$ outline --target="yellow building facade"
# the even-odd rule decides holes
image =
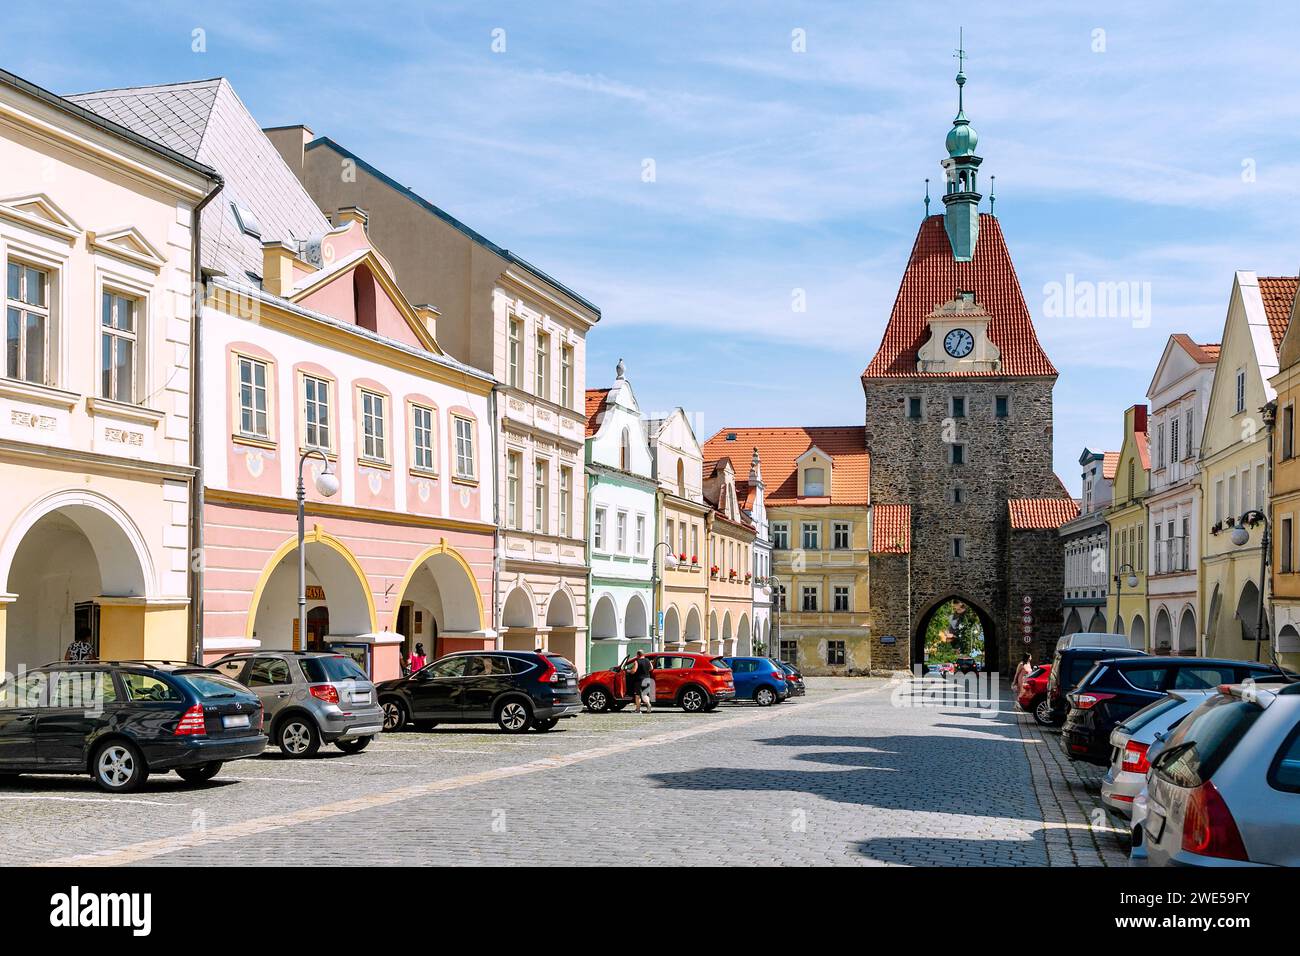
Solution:
[[[1272,534],[1271,572],[1272,598],[1271,604],[1273,649],[1280,664],[1294,670],[1300,668],[1300,556],[1297,552],[1300,524],[1300,449],[1297,445],[1296,417],[1300,400],[1300,331],[1295,324],[1296,306],[1293,300],[1289,321],[1279,349],[1280,370],[1270,381],[1276,392],[1274,420],[1272,489],[1270,515]]]
[[[1127,635],[1131,647],[1145,650],[1149,644],[1147,613],[1147,517],[1143,499],[1148,489],[1150,465],[1147,431],[1147,405],[1135,405],[1125,411],[1124,437],[1114,481],[1112,502],[1105,517],[1109,532],[1112,589],[1107,601],[1107,616],[1113,623],[1113,632]]]

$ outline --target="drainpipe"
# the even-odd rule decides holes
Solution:
[[[491,438],[492,460],[492,506],[494,547],[491,580],[491,626],[494,632],[494,639],[497,650],[503,649],[503,638],[500,630],[499,585],[501,570],[501,555],[502,540],[500,524],[499,473],[500,468],[498,438],[500,431],[500,424],[497,419],[498,385],[494,383],[489,393],[489,419],[492,423]]]
[[[593,527],[594,508],[593,491],[596,483],[595,478],[591,471],[584,467],[585,483],[585,492],[584,509],[585,517],[584,550],[586,569],[587,597],[584,610],[586,627],[585,646],[585,663],[589,672],[593,669],[591,661],[592,637],[591,633],[594,577],[592,562],[591,531]]]
[[[193,209],[192,215],[190,379],[190,447],[192,472],[190,494],[190,530],[188,630],[188,660],[197,663],[201,661],[203,641],[204,537],[203,522],[204,498],[203,461],[203,410],[201,369],[202,353],[201,322],[207,284],[202,275],[201,216],[204,209],[224,188],[224,179],[216,173],[213,188]]]

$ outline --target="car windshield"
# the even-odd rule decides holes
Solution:
[[[349,680],[358,681],[369,681],[368,677],[352,658],[342,655],[321,657],[299,657],[298,662],[304,676],[309,683],[339,682]]]
[[[240,684],[220,674],[203,672],[190,672],[172,675],[177,681],[188,686],[205,699],[229,698],[248,693]]]
[[[1214,772],[1263,712],[1259,706],[1222,693],[1210,698],[1197,709],[1170,738],[1154,767],[1160,776],[1181,787],[1194,788],[1211,779]]]

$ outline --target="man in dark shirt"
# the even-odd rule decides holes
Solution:
[[[653,694],[653,669],[650,659],[646,657],[642,651],[638,651],[633,661],[633,666],[628,678],[629,690],[631,691],[637,712],[641,713],[641,706],[644,701],[647,713],[652,712]]]

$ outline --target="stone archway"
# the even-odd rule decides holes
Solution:
[[[1144,619],[1139,615],[1134,615],[1129,634],[1129,643],[1132,648],[1142,650],[1146,650],[1146,627]]]
[[[702,652],[704,649],[702,629],[702,617],[698,607],[692,606],[687,613],[682,637],[687,650]]]
[[[1152,638],[1152,650],[1158,654],[1171,654],[1173,650],[1173,631],[1171,618],[1167,609],[1162,606],[1157,613]]]
[[[1243,587],[1238,598],[1236,610],[1234,617],[1240,622],[1241,630],[1241,639],[1245,642],[1255,642],[1259,629],[1259,620],[1260,598],[1258,586],[1252,581],[1247,581]]]
[[[392,630],[402,635],[401,655],[405,661],[416,642],[423,645],[429,658],[434,659],[456,650],[483,649],[486,630],[486,617],[479,587],[467,562],[455,549],[442,544],[427,550],[412,562],[398,591],[393,614]]]
[[[317,529],[305,536],[307,611],[328,608],[328,634],[310,631],[306,636],[298,634],[298,558],[296,536],[284,544],[270,557],[252,594],[247,621],[247,636],[259,642],[265,650],[320,649],[331,639],[342,640],[378,631],[373,595],[357,560],[341,541]]]
[[[751,627],[748,615],[742,614],[738,623],[736,633],[736,644],[735,653],[739,656],[751,656],[753,653]],[[771,654],[770,649],[764,653]]]
[[[609,594],[602,594],[597,600],[592,612],[589,633],[591,641],[590,653],[591,659],[590,664],[591,670],[599,670],[616,666],[622,656],[621,651],[623,645],[619,631],[618,615],[614,600]]]
[[[1098,609],[1094,611],[1088,627],[1088,633],[1107,633],[1107,623],[1104,611]]]
[[[974,612],[981,632],[978,645],[982,666],[987,671],[997,670],[1000,666],[998,633],[992,616],[977,603],[959,594],[950,594],[933,601],[919,616],[912,637],[912,660],[914,665],[924,665],[926,658],[926,642],[932,620],[952,602],[957,602]]]
[[[1189,605],[1184,608],[1179,625],[1175,653],[1181,656],[1195,656],[1196,652],[1197,633],[1195,613],[1192,607]]]
[[[664,649],[670,649],[678,647],[682,642],[681,619],[679,611],[675,605],[670,605],[664,613],[664,625],[661,640]]]
[[[646,601],[638,594],[632,594],[629,598],[624,617],[623,637],[629,642],[639,642],[643,644],[648,644],[649,638],[649,615]]]
[[[714,654],[721,654],[720,648],[718,618],[716,611],[712,611],[709,617],[708,642],[708,652]]]
[[[1072,608],[1065,622],[1062,633],[1065,634],[1079,633],[1083,630],[1082,623],[1079,612],[1077,608]]]
[[[561,655],[581,669],[583,663],[577,642],[576,618],[573,598],[564,587],[554,590],[547,604],[546,625],[548,631],[547,638],[547,649],[552,652]]]

